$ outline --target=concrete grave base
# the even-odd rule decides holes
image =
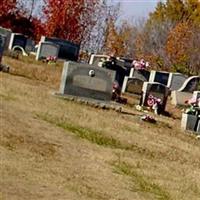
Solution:
[[[171,101],[172,104],[177,106],[178,105],[185,105],[185,101],[191,99],[193,94],[192,93],[177,91],[172,91],[171,96],[172,100]]]
[[[181,124],[181,128],[184,130],[187,130],[194,131],[197,120],[197,116],[189,114],[183,113],[182,116]]]
[[[118,103],[111,101],[107,101],[97,100],[90,98],[81,97],[70,95],[58,93],[54,92],[56,93],[53,93],[53,95],[66,100],[73,101],[80,103],[81,103],[97,108],[105,109],[110,110],[114,110],[120,112],[122,111],[122,105]]]

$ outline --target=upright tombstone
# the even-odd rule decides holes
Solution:
[[[11,36],[9,44],[9,50],[14,50],[12,49],[16,46],[20,46],[19,47],[23,48],[24,51],[26,46],[27,41],[27,37],[22,34],[18,33],[12,33]]]
[[[36,56],[36,60],[44,59],[50,56],[56,57],[57,59],[60,47],[59,45],[49,42],[39,42],[39,46],[38,47]]]
[[[26,42],[25,51],[29,53],[31,52],[35,52],[35,41],[32,40],[28,38]]]
[[[5,29],[7,28],[0,27],[0,34],[5,36],[6,38],[5,45],[5,49],[8,49],[11,36],[12,32],[10,29]]]
[[[194,91],[198,90],[198,89],[200,82],[200,76],[194,76],[190,77],[185,81],[180,89],[176,91],[172,91],[171,98],[172,96],[172,104],[175,105],[185,105],[185,102],[190,99],[192,98],[193,94]]]
[[[89,59],[89,64],[92,65],[96,66],[100,66],[100,63],[102,63],[102,60],[107,60],[110,58],[108,57],[110,56],[106,55],[92,54]]]
[[[183,113],[182,116],[181,123],[181,127],[184,131],[185,130],[195,131],[195,127],[197,123],[197,119],[198,119],[196,115],[189,114]]]
[[[196,103],[199,99],[200,101],[200,91],[194,91],[193,94],[193,98],[195,102],[196,100]]]
[[[122,93],[126,93],[140,95],[142,92],[143,85],[144,81],[138,78],[134,77],[129,77],[125,76],[122,88]]]
[[[152,70],[150,74],[149,81],[150,82],[157,82],[162,84],[166,86],[168,85],[169,73],[167,72],[158,71]]]
[[[161,101],[161,110],[164,111],[166,106],[167,100],[170,90],[170,89],[163,84],[156,82],[155,83],[149,82],[144,82],[142,90],[142,94],[141,105],[151,107],[149,100],[150,96],[156,98],[160,99]]]
[[[130,72],[129,77],[134,77],[140,79],[144,81],[149,81],[150,73],[149,71],[145,70],[139,70],[132,68],[131,68]]]
[[[168,85],[167,85],[172,91],[177,90],[179,90],[188,77],[187,76],[180,73],[170,73],[169,76]]]
[[[64,65],[62,73],[60,88],[60,94],[63,95],[70,95],[83,97],[95,99],[100,100],[110,101],[112,96],[112,89],[113,83],[115,79],[115,72],[107,69],[95,67],[88,64],[79,63],[75,62],[65,62]]]
[[[0,65],[1,63],[1,62],[3,54],[6,41],[6,37],[5,36],[0,34]]]
[[[57,38],[50,38],[43,36],[42,35],[40,42],[49,42],[53,43],[57,45],[59,45],[60,49],[59,47],[58,59],[67,60],[77,61],[78,59],[80,47],[80,45],[78,45],[70,41]]]

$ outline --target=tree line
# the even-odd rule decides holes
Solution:
[[[81,45],[81,48],[91,52],[111,54],[136,59],[146,59],[151,63],[151,67],[161,70],[174,71],[185,73],[191,75],[196,74],[200,74],[200,0],[167,0],[164,2],[158,2],[154,11],[150,13],[147,19],[138,23],[134,23],[129,20],[124,20],[119,23],[120,8],[120,4],[110,4],[105,0],[13,0],[0,0],[0,25],[6,28],[10,28],[15,32],[20,32],[38,41],[42,35],[58,37],[63,39],[67,39]]]

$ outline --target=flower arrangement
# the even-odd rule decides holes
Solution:
[[[149,115],[143,115],[141,118],[142,121],[144,121],[152,123],[156,123],[156,122],[155,118]]]
[[[152,109],[153,109],[155,114],[159,114],[160,110],[161,105],[162,107],[162,102],[160,98],[154,97],[154,96],[150,94],[148,97],[147,101],[147,105]]]
[[[144,59],[139,60],[141,61],[134,60],[132,63],[132,66],[137,70],[145,70],[149,67],[149,63],[144,61]]]
[[[56,63],[57,59],[57,57],[55,56],[48,56],[46,59],[46,61],[48,64],[52,64]]]
[[[184,102],[189,106],[187,109],[184,110],[184,111],[186,114],[199,115],[200,111],[200,98],[196,98],[192,97],[192,98]]]

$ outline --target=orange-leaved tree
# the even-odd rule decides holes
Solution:
[[[83,39],[87,34],[89,26],[91,29],[91,25],[95,25],[95,21],[93,20],[94,18],[92,17],[95,11],[96,6],[101,2],[97,0],[47,0],[47,1],[46,5],[44,9],[45,15],[45,27],[46,33],[48,36],[52,36],[70,40],[76,43],[80,44]]]

